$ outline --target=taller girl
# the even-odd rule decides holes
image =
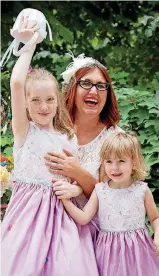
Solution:
[[[11,91],[13,122],[14,144],[14,170],[13,193],[3,222],[2,233],[2,275],[5,276],[74,276],[98,276],[91,237],[88,226],[85,229],[85,234],[82,240],[79,239],[78,231],[76,225],[64,210],[61,201],[57,199],[52,189],[52,175],[48,170],[44,162],[44,155],[49,151],[54,150],[60,153],[63,147],[74,153],[76,149],[73,132],[70,126],[67,114],[61,106],[56,79],[47,71],[43,69],[37,69],[31,70],[28,74],[28,69],[36,46],[34,45],[31,49],[21,55],[15,65],[11,77]],[[30,25],[27,17],[23,22],[19,31],[25,36],[37,31],[38,27],[35,25]]]

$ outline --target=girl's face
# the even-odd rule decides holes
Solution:
[[[123,156],[123,158],[118,158],[115,156],[111,155],[110,158],[105,160],[104,163],[106,173],[109,179],[111,179],[115,184],[119,184],[127,186],[131,181],[132,177],[131,178],[133,166],[132,158],[128,156]]]
[[[57,88],[53,81],[49,80],[44,80],[42,81],[32,81],[29,85],[29,94],[27,91],[26,103],[27,109],[28,107],[29,114],[32,120],[37,124],[43,128],[50,130],[54,129],[53,128],[53,118],[55,117],[57,108],[57,98],[56,94]]]
[[[103,91],[98,91],[94,85],[91,89],[87,90],[83,88],[78,84],[75,98],[76,112],[76,113],[80,115],[81,114],[97,116],[100,114],[106,102],[107,96],[107,90]],[[99,83],[106,83],[105,77],[103,75],[101,71],[97,68],[95,68],[90,71],[81,78],[81,80],[86,80],[94,84]]]

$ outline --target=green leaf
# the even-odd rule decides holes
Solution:
[[[157,187],[158,190],[159,184],[159,180],[152,180],[151,183],[155,188],[156,186],[155,191]]]
[[[157,136],[158,135],[159,138],[159,119],[157,122],[157,119],[154,126]]]
[[[7,156],[12,156],[13,155],[13,151],[12,147],[6,147],[4,151],[4,154]]]
[[[149,114],[147,110],[144,108],[140,108],[139,111],[140,120],[138,121],[142,122],[144,120],[149,118]]]
[[[145,136],[145,131],[141,131],[143,130],[139,131],[139,139],[142,144],[144,143],[144,142],[147,138],[146,134]]]
[[[149,111],[150,114],[158,114],[159,116],[159,110],[156,108],[151,108]]]
[[[13,137],[11,136],[3,136],[5,137],[1,137],[1,146],[3,147],[7,145],[12,145],[13,141]]]
[[[131,105],[124,105],[126,106],[121,106],[119,107],[122,120],[126,120],[128,116],[128,114],[132,109],[133,111],[133,106]]]
[[[152,18],[154,17],[145,15],[139,19],[139,23],[144,25],[145,27],[147,24],[149,19],[154,19]]]
[[[94,37],[94,38],[91,42],[93,48],[95,49],[97,47],[98,43],[99,42],[97,37]]]
[[[143,150],[145,154],[149,154],[157,152],[159,152],[159,145],[155,147],[147,147],[144,149]]]
[[[159,163],[159,161],[158,157],[153,156],[155,155],[149,155],[151,156],[148,155],[145,157],[145,161],[146,163],[149,167],[155,164]]]
[[[158,122],[155,118],[154,120],[149,120],[145,122],[145,128],[146,128],[150,126],[154,126],[154,128],[156,124],[157,126]]]
[[[74,37],[73,32],[72,32],[67,28],[53,15],[52,15],[49,22],[52,27],[53,33],[53,37],[54,39],[54,34],[56,34],[55,37],[57,36],[61,36],[65,41],[70,43],[71,44],[73,43]]]

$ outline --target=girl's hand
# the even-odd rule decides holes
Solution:
[[[52,152],[53,153],[49,152],[45,157],[45,159],[48,161],[44,164],[49,167],[49,171],[52,173],[58,174],[61,175],[72,178],[72,179],[76,179],[77,174],[78,175],[80,167],[78,160],[72,155],[72,153],[67,150],[64,149],[63,151],[64,151],[66,155],[62,154],[59,154]]]
[[[18,30],[18,34],[23,42],[26,42],[30,40],[34,33],[38,30],[39,30],[39,26],[38,28],[37,23],[29,23],[29,16],[26,16],[24,19],[24,16],[22,16],[20,22],[20,26]]]
[[[57,180],[53,180],[51,181],[55,184],[53,184],[53,190],[55,193],[57,197],[57,198],[62,199],[69,199],[73,197],[76,197],[82,194],[83,192],[82,188],[79,186],[73,183],[71,185],[69,182],[61,180],[55,181]]]
[[[159,233],[155,233],[154,236],[154,242],[156,255],[159,256]]]

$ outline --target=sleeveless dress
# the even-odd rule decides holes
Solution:
[[[100,153],[102,145],[109,135],[115,132],[123,131],[120,127],[116,126],[115,128],[111,127],[108,130],[106,126],[103,129],[92,141],[85,145],[78,145],[78,159],[82,168],[83,168],[93,175],[98,181],[99,179],[99,169],[101,164],[100,157]],[[95,243],[98,235],[99,229],[99,224],[97,216],[95,216],[89,224],[89,226],[91,231],[92,237],[93,242]],[[76,199],[77,206],[82,209],[84,207],[88,200],[83,193],[82,195],[77,198]]]
[[[13,189],[12,196],[2,223],[2,243],[1,247],[2,257],[2,276],[92,276],[98,276],[97,267],[94,252],[92,240],[89,227],[87,226],[83,228],[84,237],[80,237],[77,226],[64,210],[61,200],[57,199],[53,191],[51,181],[53,177],[57,179],[64,178],[63,176],[55,175],[51,174],[45,164],[44,155],[49,151],[62,152],[62,149],[65,148],[74,153],[77,151],[77,143],[73,140],[69,141],[66,135],[40,129],[35,123],[30,122],[28,133],[24,144],[20,147],[14,144],[14,160],[15,164],[13,178]]]
[[[145,225],[145,210],[144,201],[147,184],[140,181],[135,181],[132,185],[127,188],[119,189],[114,189],[109,187],[108,183],[100,183],[95,186],[96,193],[99,201],[98,218],[99,218],[100,230],[95,248],[96,254],[96,258],[100,276],[159,276],[159,259],[156,255],[154,246],[147,229]]]

